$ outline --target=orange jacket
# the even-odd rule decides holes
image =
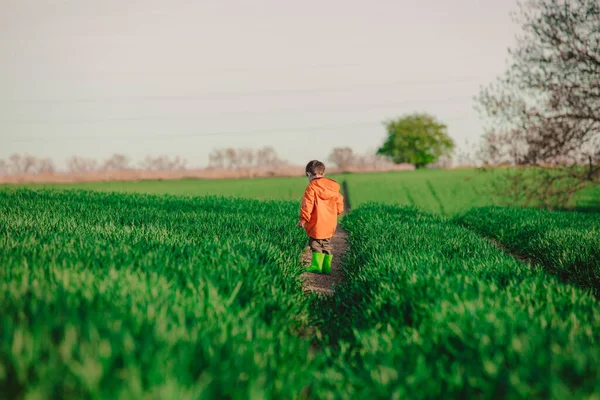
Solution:
[[[342,213],[344,209],[343,196],[339,193],[340,185],[336,182],[328,178],[317,178],[308,185],[305,191],[300,212],[300,222],[304,223],[306,232],[309,237],[316,239],[325,239],[330,238],[334,235],[337,225],[337,216]]]

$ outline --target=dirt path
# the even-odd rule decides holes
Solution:
[[[534,261],[529,258],[528,258],[517,253],[511,251],[500,242],[498,240],[480,235],[479,234],[480,237],[494,245],[496,247],[504,252],[510,256],[516,259],[520,262],[527,265],[535,265]]]
[[[341,268],[341,259],[349,247],[346,240],[347,234],[341,226],[338,226],[335,234],[332,239],[333,250],[334,254],[332,265],[331,275],[326,275],[311,273],[302,273],[303,287],[304,292],[311,291],[329,295],[334,294],[335,286],[344,280]],[[302,254],[301,260],[304,265],[310,265],[312,254],[308,246]]]

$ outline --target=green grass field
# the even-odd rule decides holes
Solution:
[[[546,268],[566,281],[595,291],[600,296],[600,214],[551,211],[532,209],[519,209],[500,207],[484,207],[472,209],[455,218],[458,223],[487,237],[494,239],[515,254],[525,257]]]
[[[201,199],[78,192],[38,192],[9,190],[0,192],[0,398],[222,398],[251,395],[257,398],[290,398],[306,388],[319,365],[309,354],[309,341],[297,338],[296,330],[308,316],[307,303],[297,279],[301,271],[298,255],[304,244],[303,233],[288,222],[296,216],[296,204],[205,198]]]
[[[369,202],[417,206],[423,210],[449,216],[476,206],[494,205],[498,202],[490,194],[487,185],[494,172],[482,172],[475,170],[419,170],[398,172],[332,175],[338,182],[347,181],[353,208]],[[303,176],[298,178],[270,178],[227,180],[189,180],[167,181],[111,182],[50,185],[25,185],[32,188],[83,189],[106,191],[203,196],[212,195],[274,200],[288,200],[299,201],[307,181]],[[577,205],[580,209],[600,211],[600,187],[586,189],[578,198]]]
[[[0,192],[0,393],[9,398],[343,398],[593,398],[600,394],[600,301],[588,291],[555,278],[544,265],[525,265],[476,233],[451,220],[410,207],[371,204],[358,207],[342,221],[349,234],[350,251],[344,256],[346,280],[330,298],[302,294],[300,254],[306,242],[303,232],[295,226],[298,202],[79,191],[54,191],[4,188]],[[594,228],[583,236],[572,228],[555,237],[559,246],[593,250],[600,233]],[[530,228],[544,235],[543,212],[530,217],[518,209],[503,209],[509,216],[534,220]],[[588,214],[563,214],[558,224],[583,227]],[[498,220],[498,214],[482,208],[487,226]]]
[[[596,398],[600,392],[600,302],[588,292],[560,281],[540,267],[532,267],[521,263],[475,233],[441,218],[412,209],[393,206],[370,205],[359,209],[347,216],[344,223],[349,234],[350,250],[346,260],[347,282],[343,290],[339,290],[327,309],[336,311],[323,315],[323,330],[329,333],[330,343],[346,355],[345,361],[335,365],[343,376],[352,381],[353,393],[347,393],[350,398]]]
[[[599,214],[497,207],[485,188],[490,176],[473,170],[427,171],[334,176],[348,182],[353,209],[342,222],[349,234],[349,251],[342,257],[346,279],[331,298],[302,294],[300,255],[307,239],[296,226],[299,203],[307,179],[289,178],[219,181],[192,180],[94,183],[71,185],[0,186],[0,392],[3,398],[299,398],[320,399],[391,398],[600,398],[600,381]],[[590,212],[597,209],[598,187],[582,192],[577,207]],[[509,252],[532,258],[534,265],[521,262]]]

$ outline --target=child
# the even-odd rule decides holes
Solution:
[[[297,226],[305,229],[309,239],[309,245],[312,252],[312,262],[305,272],[331,274],[332,250],[331,239],[337,228],[337,216],[342,213],[344,208],[343,197],[339,192],[340,186],[337,182],[325,177],[325,166],[321,161],[313,160],[306,165],[306,175],[310,182],[305,191],[300,212],[300,219]]]

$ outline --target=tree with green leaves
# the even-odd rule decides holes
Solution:
[[[388,156],[397,164],[404,163],[414,164],[416,168],[422,168],[429,164],[436,162],[440,157],[451,154],[455,146],[453,140],[447,135],[447,126],[439,121],[431,115],[418,113],[405,116],[394,120],[386,121],[384,124],[387,130],[388,136],[382,147],[378,150],[377,154]]]

